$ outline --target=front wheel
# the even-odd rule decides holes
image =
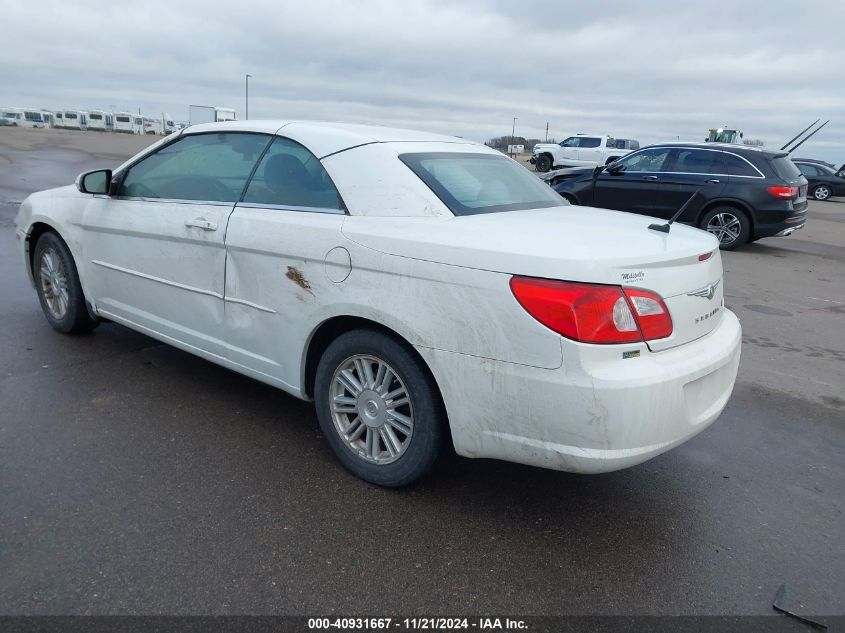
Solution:
[[[550,156],[546,155],[542,155],[537,157],[535,165],[536,171],[543,173],[547,172],[551,169],[552,165],[552,160]]]
[[[440,452],[443,443],[445,415],[437,388],[417,357],[411,351],[389,336],[380,332],[361,329],[343,334],[330,344],[320,360],[315,377],[315,396],[318,419],[322,430],[337,457],[346,468],[358,477],[375,484],[388,487],[399,487],[413,483],[430,469]]]
[[[819,185],[815,187],[812,194],[815,200],[824,201],[831,197],[832,193],[831,188],[826,185]]]
[[[88,313],[74,260],[66,244],[56,233],[48,232],[40,236],[35,247],[33,262],[33,275],[42,310],[47,320],[55,330],[65,333],[79,333],[91,331],[98,324]]]
[[[750,222],[745,212],[733,207],[716,207],[705,214],[699,226],[714,235],[719,240],[720,250],[733,250],[749,241],[751,230]]]

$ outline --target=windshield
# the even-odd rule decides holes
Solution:
[[[491,154],[442,152],[405,154],[398,156],[440,199],[456,216],[563,206],[568,204],[565,200],[520,165],[508,158]]]

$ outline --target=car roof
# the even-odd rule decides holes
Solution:
[[[780,150],[768,149],[760,147],[741,144],[722,143],[714,142],[667,142],[665,143],[656,143],[645,147],[641,147],[639,151],[650,148],[661,147],[674,147],[704,149],[712,149],[730,152],[748,152],[774,157],[787,156],[786,152]]]
[[[375,143],[404,142],[442,142],[479,146],[480,144],[462,138],[413,130],[372,125],[324,121],[292,120],[250,120],[246,121],[230,121],[193,125],[185,129],[185,134],[220,131],[236,131],[253,132],[283,135],[303,144],[320,158],[353,147]]]

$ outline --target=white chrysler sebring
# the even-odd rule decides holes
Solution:
[[[724,307],[720,251],[713,235],[677,224],[668,232],[649,228],[650,218],[570,205],[524,168],[488,147],[457,138],[388,128],[314,122],[234,121],[194,126],[162,140],[114,170],[88,171],[74,185],[33,194],[22,203],[16,222],[21,256],[50,325],[63,333],[87,331],[103,319],[116,322],[306,399],[313,399],[324,434],[342,464],[365,480],[387,486],[407,485],[428,470],[449,438],[459,455],[501,459],[579,473],[607,472],[637,464],[680,444],[713,423],[727,403],[737,374],[741,333],[737,318]]]

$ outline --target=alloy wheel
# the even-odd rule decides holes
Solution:
[[[414,416],[411,398],[402,380],[391,366],[383,360],[371,355],[355,355],[344,360],[334,372],[329,393],[329,403],[335,428],[342,440],[351,451],[366,462],[380,465],[394,462],[402,456],[410,444],[414,430]]]
[[[831,191],[828,187],[824,186],[819,186],[814,190],[813,194],[815,199],[821,201],[828,199],[831,195]]]
[[[738,239],[742,229],[741,221],[733,213],[727,212],[718,212],[707,223],[706,230],[715,236],[723,246],[731,244]]]
[[[48,309],[53,317],[58,320],[63,319],[67,313],[69,303],[68,280],[64,265],[56,251],[51,248],[45,248],[41,255],[39,270],[41,289]]]

